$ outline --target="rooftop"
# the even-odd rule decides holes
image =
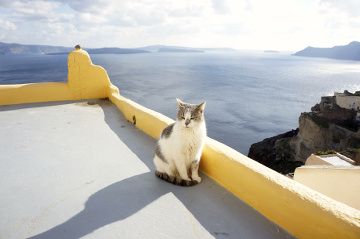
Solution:
[[[340,154],[336,154],[332,155],[326,155],[320,156],[322,159],[332,165],[337,166],[353,166],[354,162],[352,164],[351,161],[353,160],[348,159],[344,156]]]
[[[152,159],[155,142],[164,128],[174,120],[143,106],[123,96],[111,82],[105,69],[92,63],[90,56],[85,50],[77,49],[68,54],[68,81],[63,83],[49,82],[26,84],[0,85],[0,169],[0,238],[140,238],[283,238],[291,237],[279,226],[297,238],[357,239],[360,232],[360,211],[337,200],[277,173],[216,140],[207,137],[201,158],[200,168],[203,179],[201,184],[188,188],[179,187],[162,181],[154,176]]]
[[[114,104],[106,100],[93,100],[51,103],[39,103],[23,105],[0,106],[0,143],[1,147],[0,188],[1,192],[0,203],[0,215],[6,215],[6,220],[0,220],[0,237],[9,239],[14,238],[79,238],[83,236],[87,238],[293,238],[283,230],[209,178],[204,174],[202,183],[193,187],[180,187],[165,182],[155,177],[152,161],[155,140],[144,134],[126,120]]]

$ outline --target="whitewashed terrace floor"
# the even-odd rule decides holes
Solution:
[[[210,179],[203,175],[203,182],[196,186],[187,188],[172,185],[160,180],[154,176],[152,163],[155,141],[127,122],[115,106],[104,100],[91,101],[47,103],[11,106],[0,106],[0,238],[52,238],[157,238],[260,238],[292,238],[288,234]]]

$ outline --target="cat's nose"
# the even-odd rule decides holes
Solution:
[[[185,120],[185,124],[187,127],[190,123],[190,120],[188,119]]]

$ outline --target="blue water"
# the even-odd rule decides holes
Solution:
[[[336,91],[342,91],[346,89],[351,91],[360,90],[360,62],[313,58],[296,57],[285,54],[274,54],[255,52],[236,52],[232,53],[164,53],[142,54],[112,55],[92,55],[93,62],[106,68],[113,83],[118,86],[122,94],[145,106],[160,112],[174,119],[176,112],[176,96],[191,103],[197,103],[203,100],[207,101],[206,116],[208,131],[208,135],[246,154],[251,144],[297,127],[300,113],[308,110],[324,95],[329,95]],[[67,55],[44,56],[40,55],[0,56],[0,84],[48,81],[66,81],[67,75]]]

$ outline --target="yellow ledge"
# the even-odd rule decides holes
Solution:
[[[87,99],[94,98],[105,98],[109,95],[111,87],[111,83],[105,69],[100,66],[93,65],[91,59],[86,51],[82,50],[75,50],[70,53],[68,57],[68,82],[66,83],[47,82],[43,83],[22,84],[8,85],[0,85],[0,105],[4,105],[26,103],[43,102],[69,100]]]
[[[208,138],[202,157],[201,168],[203,172],[263,215],[283,228],[296,237],[301,238],[317,238],[336,239],[340,238],[355,239],[360,238],[360,211],[340,203],[330,198],[288,178],[256,162],[227,146],[212,139]],[[159,113],[146,108],[120,95],[116,86],[112,85],[106,72],[102,67],[93,65],[87,52],[80,50],[75,50],[68,55],[68,83],[42,83],[10,85],[0,85],[0,105],[54,101],[72,100],[96,98],[108,98],[116,105],[129,121],[133,123],[144,132],[154,138],[158,138],[163,128],[174,121]]]

